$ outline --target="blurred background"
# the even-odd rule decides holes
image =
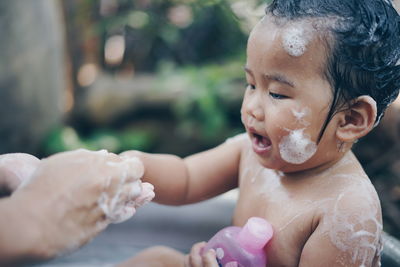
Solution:
[[[215,146],[227,138],[243,131],[240,119],[240,105],[245,86],[244,71],[246,39],[251,28],[263,14],[267,1],[251,0],[100,0],[15,0],[0,2],[0,27],[3,37],[0,43],[0,153],[25,152],[44,157],[57,152],[79,148],[104,149],[118,153],[125,150],[135,149],[160,153],[171,153],[183,156]],[[398,99],[389,109],[380,125],[370,134],[356,144],[354,150],[376,187],[381,198],[384,215],[384,230],[400,239],[400,103]]]

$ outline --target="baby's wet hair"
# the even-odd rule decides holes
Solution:
[[[320,133],[319,142],[331,118],[339,111],[345,109],[359,96],[368,95],[376,101],[377,107],[376,124],[381,118],[388,105],[394,101],[399,94],[400,84],[400,16],[394,8],[390,0],[273,0],[266,10],[267,15],[271,15],[277,19],[287,21],[314,20],[318,30],[325,39],[326,47],[328,51],[324,74],[332,87],[333,99],[329,113]]]

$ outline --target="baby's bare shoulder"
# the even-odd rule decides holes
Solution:
[[[307,248],[313,248],[324,247],[326,251],[322,251],[320,255],[330,256],[335,261],[340,260],[344,266],[374,266],[379,259],[379,254],[382,247],[381,239],[382,225],[382,219],[379,199],[373,186],[368,180],[361,179],[358,181],[347,181],[343,183],[343,187],[337,187],[336,196],[331,198],[328,205],[320,210],[318,224],[306,245]]]
[[[378,195],[373,185],[366,175],[352,176],[341,175],[341,176],[332,177],[333,182],[335,185],[330,188],[331,192],[331,200],[322,214],[322,216],[329,216],[332,214],[343,214],[344,216],[348,216],[352,218],[356,218],[372,219],[370,218],[380,219],[381,213],[381,208]]]

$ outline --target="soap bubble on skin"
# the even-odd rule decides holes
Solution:
[[[282,159],[289,163],[296,164],[301,164],[305,162],[313,156],[317,150],[317,146],[315,142],[311,141],[310,136],[304,133],[305,128],[290,131],[288,135],[283,137],[279,145],[279,149]]]
[[[306,51],[307,47],[308,44],[311,39],[310,33],[305,29],[304,23],[302,23],[298,25],[291,25],[287,27],[287,28],[283,30],[282,39],[282,43],[283,47],[289,55],[296,57],[302,56]]]
[[[117,167],[121,166],[122,164],[125,169],[124,177],[126,178],[127,177],[129,171],[129,175],[133,177],[135,180],[139,179],[143,176],[144,172],[144,168],[142,163],[138,157],[135,157],[121,156],[122,160],[122,162],[108,161],[106,164],[110,166]]]
[[[308,126],[311,124],[304,119],[304,118],[309,115],[311,115],[311,111],[310,108],[306,107],[303,108],[299,110],[292,109],[292,113],[296,120],[298,122],[304,126]]]
[[[368,264],[372,261],[373,257],[381,252],[382,248],[381,231],[382,233],[382,225],[376,217],[380,209],[378,202],[373,199],[378,197],[374,192],[371,184],[368,179],[360,179],[356,185],[345,189],[337,198],[335,204],[326,221],[330,226],[327,234],[329,235],[331,241],[336,247],[342,251],[347,251],[351,253],[353,262],[360,261],[364,264]],[[370,212],[366,212],[365,210],[355,213],[354,212],[349,213],[344,210],[346,203],[343,199],[347,196],[351,195],[353,196],[361,193],[360,198],[371,207]],[[374,225],[374,230],[370,231],[361,230],[359,226],[363,227],[365,225]],[[364,194],[370,190],[371,194]]]
[[[251,183],[254,183],[256,180],[264,170],[264,169],[261,165],[260,167],[255,173],[251,179]]]
[[[135,213],[137,208],[150,201],[154,198],[154,187],[148,183],[142,183],[140,180],[144,173],[144,168],[142,163],[138,157],[123,157],[121,162],[108,161],[106,164],[116,168],[122,168],[124,174],[119,179],[118,188],[114,197],[110,199],[107,193],[103,191],[98,200],[98,204],[100,208],[106,216],[106,219],[111,223],[120,223],[132,217]],[[125,185],[125,181],[129,178],[133,178],[133,181]],[[125,200],[121,198],[127,196]],[[110,183],[111,179],[106,183]]]

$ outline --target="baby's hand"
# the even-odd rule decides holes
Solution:
[[[12,153],[0,155],[0,195],[8,195],[15,191],[19,187],[27,183],[30,179],[32,175],[37,168],[40,162],[39,159],[29,154],[21,153]]]
[[[201,243],[196,243],[192,248],[189,254],[185,256],[185,267],[219,267],[218,263],[216,259],[216,252],[213,250],[206,251],[203,255],[202,251],[206,244],[206,242],[199,242]]]

